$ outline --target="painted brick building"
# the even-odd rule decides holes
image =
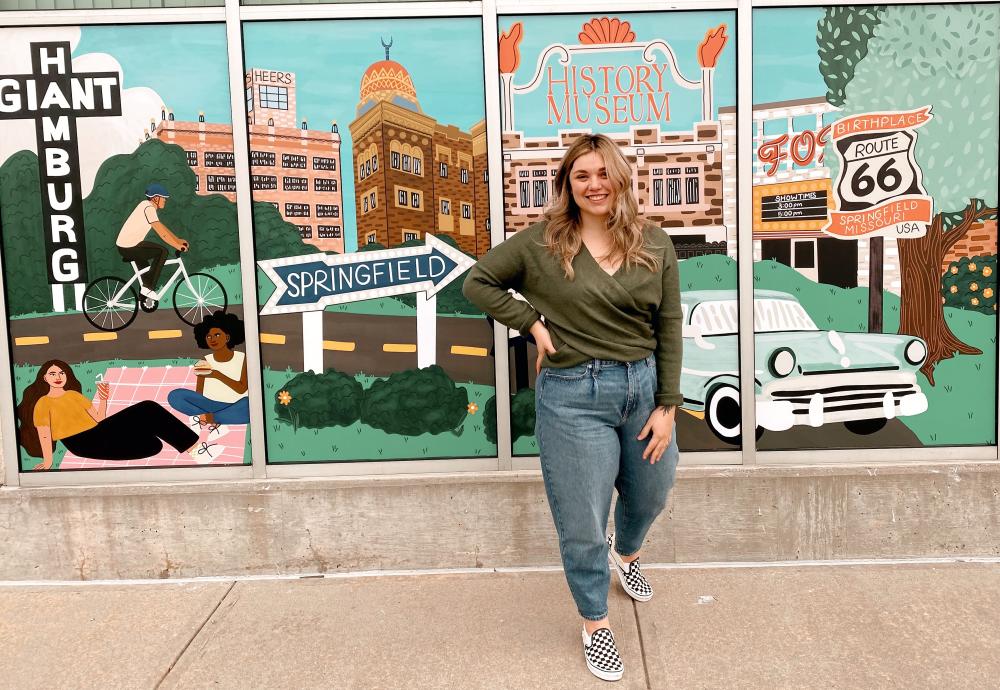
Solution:
[[[349,126],[353,143],[355,198],[359,247],[375,242],[389,248],[411,240],[422,239],[427,232],[452,238],[463,251],[480,257],[490,248],[487,180],[485,175],[487,150],[485,122],[476,123],[468,133],[454,126],[441,124],[421,110],[411,78],[403,66],[389,59],[386,47],[386,59],[372,64],[362,77],[357,117]]]
[[[345,252],[342,213],[343,199],[341,186],[340,137],[335,123],[329,131],[309,130],[306,121],[296,122],[295,77],[293,73],[254,69],[246,73],[246,98],[251,157],[251,185],[253,201],[273,204],[285,220],[297,226],[303,241],[324,251]],[[180,145],[186,152],[189,164],[197,177],[197,191],[201,194],[221,193],[233,202],[237,198],[231,125],[205,123],[203,114],[197,122],[181,122],[164,112],[159,123],[155,123],[155,136],[166,142]]]
[[[634,169],[633,182],[641,216],[664,228],[672,237],[680,259],[710,253],[727,253],[727,247],[736,247],[736,227],[724,223],[723,152],[720,123],[716,121],[694,123],[692,132],[663,131],[657,126],[633,126],[629,132],[608,134],[618,145]],[[525,228],[541,219],[544,209],[552,197],[556,171],[563,154],[578,136],[588,134],[590,130],[561,130],[557,137],[526,137],[520,132],[505,132],[503,136],[504,206],[507,233],[511,233]]]

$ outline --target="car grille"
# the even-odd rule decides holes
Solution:
[[[768,392],[773,400],[783,400],[791,403],[795,406],[792,410],[792,414],[808,414],[810,400],[819,393],[823,401],[823,409],[824,413],[858,410],[878,409],[882,407],[886,394],[890,394],[894,403],[898,405],[900,400],[909,395],[916,395],[920,391],[913,383],[899,383],[836,385],[819,387],[775,389]]]

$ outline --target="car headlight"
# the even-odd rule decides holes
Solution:
[[[769,368],[772,374],[777,377],[784,377],[789,375],[794,370],[796,362],[795,356],[792,350],[788,348],[780,348],[772,353],[768,363]]]
[[[927,350],[925,344],[920,340],[916,339],[909,342],[904,349],[904,356],[907,362],[915,366],[922,364],[927,356]]]

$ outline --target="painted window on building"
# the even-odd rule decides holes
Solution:
[[[261,107],[273,109],[288,110],[288,89],[284,87],[261,85],[259,88],[260,101]]]

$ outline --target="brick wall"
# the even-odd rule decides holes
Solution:
[[[946,255],[943,261],[941,270],[942,274],[946,271],[950,263],[964,257],[988,255],[993,255],[997,253],[997,220],[990,220],[973,226],[962,240],[956,243]]]

